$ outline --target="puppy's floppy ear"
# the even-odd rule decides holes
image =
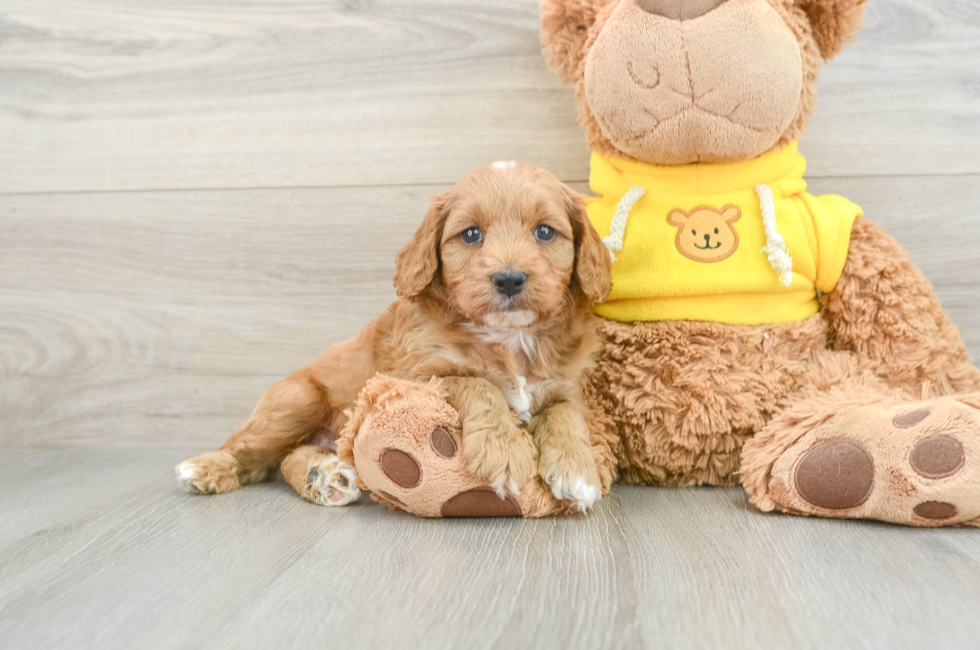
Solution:
[[[595,303],[601,303],[607,298],[612,288],[611,269],[611,257],[608,249],[588,219],[586,205],[581,195],[563,184],[562,187],[565,194],[566,209],[571,222],[575,239],[576,253],[574,280],[584,295]]]
[[[434,279],[439,267],[439,245],[448,212],[448,193],[434,196],[431,200],[430,208],[419,228],[405,247],[396,255],[396,272],[394,278],[394,285],[399,297],[409,299],[419,295]]]
[[[797,0],[797,4],[807,15],[822,57],[827,61],[840,52],[846,44],[853,41],[862,24],[868,0]]]
[[[595,21],[596,13],[611,0],[541,0],[540,8],[541,24],[541,39],[549,68],[560,76],[563,82],[568,83],[574,81],[580,64],[585,54],[585,45],[591,28]]]

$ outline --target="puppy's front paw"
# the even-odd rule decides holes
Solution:
[[[209,452],[179,464],[175,469],[178,485],[187,492],[194,494],[220,494],[235,491],[241,487],[236,459],[226,452]]]
[[[360,490],[356,484],[357,474],[354,467],[340,460],[335,456],[329,456],[317,464],[311,467],[307,476],[307,488],[303,495],[308,500],[319,505],[328,506],[343,506],[359,500]]]
[[[590,484],[584,476],[579,476],[573,479],[566,476],[554,476],[545,479],[556,499],[573,502],[581,512],[585,512],[597,502],[601,495],[601,488],[596,477],[595,482]]]
[[[512,423],[506,423],[498,427],[488,427],[468,432],[463,441],[463,453],[469,471],[486,480],[501,499],[505,499],[508,491],[514,495],[520,495],[520,489],[533,477],[536,458],[536,450],[527,433]]]
[[[542,450],[540,469],[541,476],[550,487],[556,499],[574,503],[581,512],[585,512],[597,502],[601,495],[601,482],[594,462],[590,457],[581,459]]]

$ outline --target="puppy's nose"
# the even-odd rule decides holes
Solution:
[[[510,297],[520,294],[523,290],[526,282],[527,276],[525,272],[514,270],[508,270],[495,273],[492,278],[493,283],[498,293],[505,296]]]
[[[721,5],[728,0],[637,0],[638,6],[645,11],[679,21],[690,20],[706,14]]]

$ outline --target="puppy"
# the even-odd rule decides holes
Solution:
[[[587,219],[583,199],[547,172],[525,163],[497,163],[474,170],[447,192],[432,199],[430,209],[415,235],[396,258],[395,286],[400,299],[356,337],[331,347],[311,364],[271,387],[248,418],[219,450],[187,461],[176,467],[180,485],[193,493],[223,493],[269,478],[280,466],[285,479],[306,499],[325,505],[343,505],[357,498],[354,470],[321,445],[336,439],[360,390],[376,372],[419,382],[440,376],[463,427],[463,456],[469,470],[487,481],[502,497],[507,489],[516,494],[532,477],[536,458],[540,473],[558,499],[574,502],[584,512],[601,496],[600,480],[592,454],[580,390],[598,342],[589,303],[603,301],[611,289],[610,254]]]

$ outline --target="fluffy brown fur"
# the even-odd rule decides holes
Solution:
[[[219,450],[185,462],[177,468],[183,486],[194,492],[224,493],[267,478],[281,465],[287,481],[309,500],[320,503],[342,501],[344,485],[325,485],[326,493],[311,488],[313,481],[335,470],[326,451],[304,444],[322,437],[337,438],[361,389],[378,373],[416,382],[443,376],[452,403],[460,413],[463,426],[463,450],[469,469],[499,492],[516,491],[529,481],[540,451],[539,471],[555,492],[587,508],[596,498],[583,500],[562,487],[583,479],[598,496],[601,482],[592,456],[580,394],[583,375],[590,366],[597,341],[589,302],[603,300],[610,290],[610,262],[604,246],[587,220],[583,200],[549,173],[526,164],[503,163],[474,170],[447,193],[435,197],[421,227],[398,256],[395,283],[401,300],[352,339],[332,347],[311,364],[269,389],[250,417]],[[495,289],[494,274],[515,269],[527,274],[522,292],[508,298]],[[516,404],[528,410],[530,434],[519,426],[510,411]],[[478,227],[482,233],[480,241],[466,244],[461,235]],[[537,237],[542,225],[550,228],[554,238]],[[518,395],[519,377],[527,382],[525,394]]]
[[[968,525],[980,496],[980,478],[966,471],[937,483],[906,476],[912,444],[931,435],[946,435],[962,442],[970,454],[980,436],[975,410],[980,406],[980,376],[930,284],[896,242],[867,219],[855,223],[846,266],[835,290],[821,296],[822,313],[802,322],[755,327],[689,322],[601,323],[605,346],[587,391],[594,437],[604,445],[609,463],[599,468],[626,482],[674,486],[744,484],[753,503],[763,509],[824,516],[869,517],[915,525]],[[550,68],[576,86],[580,119],[591,147],[604,155],[637,160],[612,141],[628,142],[643,115],[672,116],[676,104],[727,93],[724,99],[737,107],[739,98],[755,100],[781,85],[760,86],[752,74],[751,48],[743,51],[736,70],[728,57],[709,56],[714,37],[732,39],[737,20],[757,19],[751,38],[783,45],[788,32],[796,39],[802,63],[802,81],[798,104],[784,131],[773,133],[759,150],[744,149],[733,157],[732,140],[705,115],[700,123],[648,142],[641,162],[671,164],[745,159],[780,148],[802,135],[815,108],[816,85],[823,61],[834,56],[857,34],[868,0],[727,0],[691,4],[712,9],[689,23],[649,14],[649,7],[666,7],[671,0],[541,0],[542,40]],[[842,439],[851,431],[867,432],[865,443],[882,478],[868,504],[837,512],[808,506],[790,488],[787,463],[798,461],[816,441]],[[622,102],[612,102],[612,119],[598,119],[586,88],[590,63],[613,76],[628,62],[631,77],[608,84],[610,92],[622,93]],[[932,520],[914,511],[912,497],[956,505],[957,516]],[[891,418],[909,410],[932,414],[920,425],[907,430],[893,426]],[[646,48],[620,38],[600,38],[612,24],[620,35],[645,38]],[[849,413],[846,427],[836,417],[838,412]],[[656,83],[667,78],[672,94]],[[700,87],[720,79],[718,87]],[[901,486],[919,481],[915,490]],[[730,117],[749,119],[734,110]]]
[[[977,409],[980,404],[980,372],[972,365],[964,345],[930,285],[896,242],[870,221],[856,223],[848,259],[838,290],[823,297],[824,311],[804,322],[748,327],[708,323],[676,322],[624,324],[604,321],[605,349],[587,392],[597,439],[604,439],[610,455],[616,457],[615,477],[627,483],[671,486],[744,484],[753,503],[765,510],[782,507],[768,490],[773,466],[789,448],[830,415],[844,409],[896,405],[913,408],[927,398],[954,396]],[[919,525],[933,525],[937,523],[893,517],[900,509],[886,500],[882,512],[860,514]]]

